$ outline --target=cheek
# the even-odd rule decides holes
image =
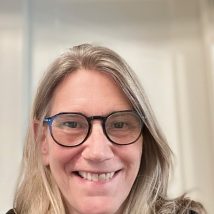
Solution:
[[[63,148],[56,146],[52,146],[51,150],[50,148],[49,157],[50,165],[56,164],[57,165],[65,165],[70,162],[70,161],[74,155],[73,152],[68,151],[68,149],[61,147]]]
[[[72,148],[72,150],[68,148],[59,146],[57,144],[53,146],[52,146],[49,151],[49,166],[53,177],[56,182],[56,183],[63,195],[69,195],[69,188],[70,184],[69,183],[71,174],[71,170],[73,167],[75,163],[76,155],[77,157],[77,152],[76,150]]]
[[[143,148],[143,138],[141,137],[138,141],[131,145],[134,147],[130,148],[131,151],[130,152],[129,159],[130,157],[130,162],[131,162],[138,167],[140,165],[141,159]]]
[[[74,148],[70,149],[70,148],[63,147],[57,144],[51,140],[49,140],[48,144],[49,148],[49,152],[48,157],[49,163],[52,173],[56,174],[57,173],[66,173],[66,167],[67,169],[69,165],[74,162],[73,159],[77,156],[78,150],[79,149]]]
[[[130,167],[130,172],[133,180],[134,179],[135,181],[135,177],[136,178],[139,171],[140,166],[141,162],[142,153],[143,147],[143,140],[142,138],[137,141],[137,142],[133,144],[132,153],[131,151],[129,157]]]
[[[139,171],[140,166],[141,162],[142,152],[143,147],[142,149],[142,144],[141,142],[141,147],[140,145],[138,149],[135,153],[135,157],[136,157],[134,161],[135,162],[136,172],[136,177]]]
[[[117,152],[121,153],[120,154],[120,157],[123,161],[124,165],[126,169],[125,172],[128,179],[130,183],[134,182],[135,178],[136,178],[140,167],[142,154],[143,144],[143,140],[141,137],[138,141],[133,144],[126,146],[128,147],[121,148],[121,150]],[[119,157],[119,154],[118,155]]]

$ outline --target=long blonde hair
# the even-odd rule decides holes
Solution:
[[[167,200],[167,190],[169,171],[171,167],[171,161],[172,153],[163,134],[158,126],[145,93],[134,73],[122,58],[110,49],[103,47],[84,44],[72,48],[60,56],[51,64],[40,83],[35,99],[32,111],[26,142],[24,149],[22,169],[14,202],[14,206],[18,214],[44,214],[48,213],[55,214],[66,214],[66,209],[61,194],[48,167],[42,164],[39,147],[40,147],[40,134],[35,135],[33,129],[34,120],[39,121],[40,131],[43,125],[43,119],[48,113],[52,96],[55,89],[64,78],[74,71],[83,68],[87,70],[95,70],[107,73],[113,77],[124,92],[142,119],[145,118],[145,127],[143,130],[144,143],[143,152],[140,169],[137,177],[129,195],[125,203],[124,214],[159,213],[185,213],[191,206],[193,210],[199,211],[203,209],[200,204],[184,198],[183,196],[174,200]]]

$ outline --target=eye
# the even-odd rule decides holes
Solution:
[[[72,130],[80,129],[84,129],[88,127],[87,122],[87,121],[77,118],[56,118],[58,119],[54,121],[53,126],[57,127],[61,129]]]
[[[114,131],[112,130],[119,131],[124,131],[128,129],[130,129],[130,125],[128,121],[118,120],[120,121],[113,121],[107,125],[107,129],[111,130]]]
[[[66,121],[62,123],[62,126],[65,126],[71,128],[77,128],[78,126],[78,122],[74,121]],[[79,125],[80,125],[80,124],[79,123]]]
[[[84,129],[88,127],[87,123],[84,121],[78,120],[80,121],[76,120],[72,120],[74,121],[60,121],[62,122],[58,125],[62,128],[67,129]]]
[[[123,122],[114,122],[113,124],[113,128],[119,128],[120,129],[125,127],[123,126],[127,125]]]

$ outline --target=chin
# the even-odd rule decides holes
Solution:
[[[101,202],[97,201],[89,202],[83,202],[78,206],[72,207],[70,213],[73,214],[122,214],[121,208],[115,205],[114,206],[114,202],[104,202],[102,199]]]

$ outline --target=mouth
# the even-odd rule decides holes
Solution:
[[[105,172],[99,173],[94,173],[82,171],[75,171],[74,174],[82,178],[83,179],[93,182],[97,182],[101,181],[104,182],[109,181],[115,177],[118,173],[120,170],[116,171],[110,172],[103,173]]]

